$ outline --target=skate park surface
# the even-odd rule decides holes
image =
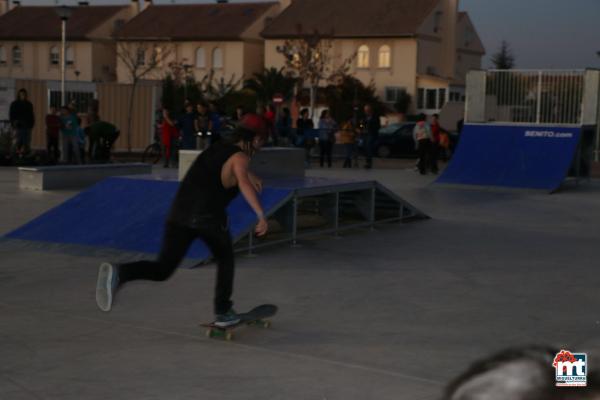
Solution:
[[[375,179],[432,217],[429,221],[381,226],[374,231],[366,230],[302,241],[297,248],[284,245],[259,251],[255,257],[238,256],[234,301],[240,312],[266,302],[279,305],[271,330],[243,329],[232,342],[207,339],[198,324],[211,319],[215,268],[212,264],[195,270],[181,269],[166,283],[132,283],[118,294],[113,312],[106,314],[95,308],[94,293],[98,264],[107,259],[135,259],[137,254],[91,252],[78,254],[44,250],[37,244],[14,240],[0,240],[0,399],[380,399],[438,400],[445,384],[476,360],[509,346],[547,344],[589,354],[592,363],[600,351],[600,303],[597,244],[600,238],[600,181],[552,194],[455,189],[432,186],[433,176],[422,177],[410,170],[333,170],[308,169],[307,176],[341,179]],[[30,192],[18,190],[16,169],[0,169],[0,235],[10,232],[77,193],[70,191]]]

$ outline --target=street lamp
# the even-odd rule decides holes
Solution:
[[[56,13],[60,17],[61,21],[62,38],[61,39],[61,103],[60,101],[61,106],[66,106],[65,89],[66,67],[66,24],[72,13],[72,8],[65,6],[60,6],[55,9]]]

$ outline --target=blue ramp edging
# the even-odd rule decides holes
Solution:
[[[537,189],[552,192],[557,190],[566,178],[577,151],[581,135],[581,127],[533,126],[517,126],[488,124],[474,125],[464,125],[457,148],[449,165],[435,183],[442,184],[467,185],[524,189]]]
[[[17,229],[5,235],[6,238],[56,243],[106,247],[121,250],[155,254],[159,252],[164,231],[165,220],[179,185],[177,181],[162,181],[126,178],[108,178],[95,185]],[[238,196],[230,205],[227,210],[232,222],[230,228],[232,237],[238,237],[251,230],[256,221],[255,215],[242,196]],[[267,213],[292,196],[292,191],[287,189],[265,188],[261,196],[261,201]],[[186,257],[207,260],[211,255],[205,244],[198,240],[194,242]]]

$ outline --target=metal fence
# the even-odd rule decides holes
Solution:
[[[485,80],[481,83],[486,94],[481,100],[485,101],[484,121],[489,122],[538,124],[555,124],[576,125],[581,124],[583,105],[585,77],[585,70],[490,70],[485,72]]]

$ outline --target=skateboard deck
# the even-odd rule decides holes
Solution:
[[[240,322],[226,327],[222,327],[215,325],[215,321],[208,323],[199,324],[206,328],[206,337],[213,338],[221,337],[228,341],[233,340],[233,331],[239,327],[253,325],[265,328],[269,328],[272,322],[266,319],[272,317],[277,313],[278,307],[274,305],[265,304],[256,307],[248,312],[239,314]]]

